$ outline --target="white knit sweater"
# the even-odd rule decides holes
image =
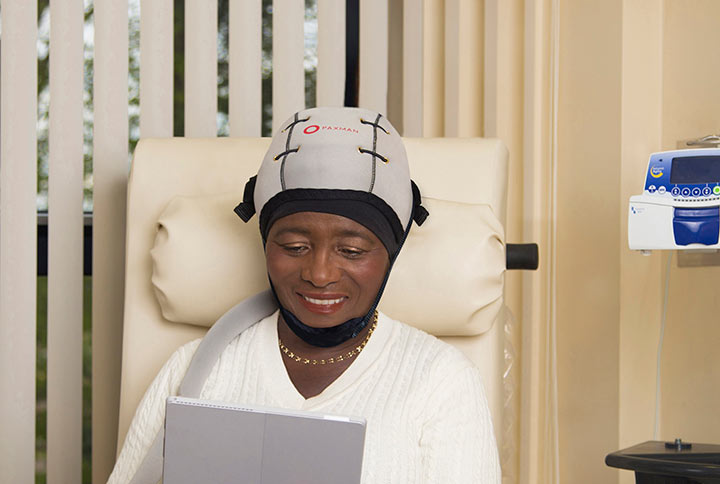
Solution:
[[[500,483],[500,468],[490,415],[478,369],[455,348],[419,330],[380,315],[377,328],[363,351],[342,375],[317,396],[307,399],[297,392],[286,372],[277,343],[277,313],[244,331],[224,350],[204,386],[200,398],[206,399],[365,417],[367,422],[362,482],[366,484],[393,483],[399,484],[420,483]],[[137,409],[120,455],[108,484],[118,484],[130,482],[163,422],[165,399],[176,394],[199,340],[183,345],[172,355],[150,386]]]

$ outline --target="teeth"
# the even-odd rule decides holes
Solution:
[[[304,299],[309,302],[313,304],[324,305],[328,305],[337,304],[341,302],[344,298],[332,299],[316,299],[304,296],[303,297]]]

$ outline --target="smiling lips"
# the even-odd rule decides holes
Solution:
[[[298,293],[299,298],[304,307],[310,311],[315,313],[326,314],[330,314],[340,310],[343,304],[347,300],[347,296],[331,295],[327,295],[312,297],[301,294]]]

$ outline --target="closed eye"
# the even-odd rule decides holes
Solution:
[[[283,245],[282,248],[285,252],[291,255],[302,255],[307,249],[308,251],[308,247],[304,245]]]
[[[339,249],[339,251],[344,257],[349,258],[356,258],[360,257],[366,253],[366,251],[361,249],[350,247],[343,247]]]

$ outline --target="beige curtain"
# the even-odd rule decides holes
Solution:
[[[408,136],[480,136],[501,138],[510,150],[507,231],[508,242],[537,242],[540,248],[540,270],[530,273],[507,273],[506,278],[506,299],[508,307],[506,395],[501,454],[505,483],[559,483],[559,464],[556,317],[556,199],[560,32],[560,0],[531,1],[513,0],[426,0],[419,2],[407,1],[390,3],[390,35],[388,92],[395,92],[387,106],[389,118]],[[401,51],[391,47],[397,42],[403,42]]]

